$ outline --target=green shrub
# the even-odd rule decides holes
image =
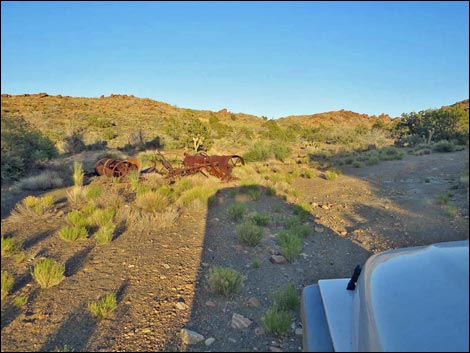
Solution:
[[[228,211],[229,215],[232,220],[237,221],[241,220],[245,214],[247,210],[247,206],[245,203],[237,202],[236,202],[229,207]]]
[[[105,317],[111,312],[116,309],[117,305],[116,295],[113,293],[109,294],[108,293],[105,297],[100,300],[96,302],[89,302],[88,304],[88,308],[93,315],[99,320],[100,320]]]
[[[293,284],[289,284],[287,287],[282,290],[280,289],[276,290],[274,294],[274,303],[279,310],[285,310],[283,311],[291,310],[295,311],[299,310],[300,306],[300,296],[297,290]]]
[[[262,317],[262,322],[265,329],[267,333],[278,335],[285,335],[288,331],[294,318],[290,312],[278,309],[276,306],[271,306],[267,311]]]
[[[324,175],[326,180],[335,180],[341,172],[334,170],[329,170],[324,173]]]
[[[97,226],[102,226],[107,224],[111,222],[116,214],[116,209],[112,207],[108,207],[104,209],[96,209],[94,212],[90,217],[92,221],[93,224]]]
[[[383,148],[379,153],[379,156],[381,160],[399,160],[403,158],[404,154],[403,152],[392,146],[391,146]]]
[[[252,246],[258,245],[264,236],[264,232],[262,228],[255,224],[251,221],[245,221],[240,224],[236,226],[236,232],[239,238],[242,242]]]
[[[26,172],[39,163],[49,160],[57,156],[58,152],[53,143],[23,118],[7,116],[2,113],[1,124],[1,175],[1,181],[19,180]]]
[[[293,210],[295,215],[297,215],[300,221],[304,221],[305,220],[311,215],[310,210],[311,212],[311,207],[309,204],[303,203],[298,203],[293,206]]]
[[[85,239],[87,238],[88,234],[87,230],[85,226],[64,226],[58,233],[59,237],[67,241],[73,241]]]
[[[27,304],[29,297],[27,296],[17,296],[14,301],[14,305],[17,307],[21,307]]]
[[[64,275],[65,267],[58,264],[54,259],[44,258],[37,262],[33,268],[31,274],[34,280],[43,288],[49,288],[53,286],[57,285],[64,279]]]
[[[249,196],[251,200],[255,201],[256,200],[260,197],[261,193],[259,186],[255,185],[248,185],[241,188],[241,192],[245,193]]]
[[[266,226],[268,225],[270,221],[270,217],[269,213],[265,212],[257,212],[255,213],[250,215],[249,218],[252,221],[257,225],[260,226]]]
[[[1,299],[3,300],[8,294],[12,287],[14,282],[14,278],[6,271],[1,271]]]
[[[440,140],[432,146],[432,150],[436,152],[451,152],[455,151],[455,146],[453,143],[446,140]]]
[[[277,241],[281,248],[281,254],[290,262],[294,261],[297,256],[299,255],[303,245],[303,239],[299,236],[289,231],[280,231],[277,237]]]
[[[100,244],[104,244],[108,243],[112,241],[113,237],[116,227],[112,222],[109,222],[109,223],[102,225],[99,229],[95,234],[96,241]]]
[[[225,296],[230,296],[241,292],[243,288],[244,277],[237,271],[233,269],[221,267],[215,267],[210,269],[209,274],[208,282],[211,289],[218,294]]]
[[[78,210],[74,210],[70,212],[69,212],[66,217],[68,222],[73,226],[76,227],[84,227],[84,228],[89,226],[89,222],[85,213]]]
[[[98,198],[102,195],[103,191],[103,188],[99,185],[91,185],[87,187],[86,193],[86,197],[89,202]]]
[[[8,257],[16,253],[17,253],[21,250],[22,246],[21,242],[18,241],[11,237],[5,238],[3,237],[5,236],[1,236],[1,257]]]

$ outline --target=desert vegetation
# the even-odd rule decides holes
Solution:
[[[305,249],[328,230],[341,238],[354,234],[367,246],[369,240],[360,237],[363,230],[317,226],[322,222],[336,223],[336,219],[320,213],[336,208],[346,213],[360,205],[337,202],[339,195],[329,195],[320,202],[306,185],[318,185],[325,190],[351,185],[348,174],[384,163],[398,163],[409,158],[424,158],[430,154],[453,153],[468,148],[468,101],[449,107],[409,113],[392,120],[387,115],[369,116],[343,110],[305,116],[294,116],[275,120],[222,110],[218,112],[184,109],[148,99],[117,95],[97,99],[30,95],[20,96],[2,95],[2,189],[12,198],[11,207],[1,206],[6,227],[2,231],[2,298],[12,313],[21,312],[56,289],[67,291],[97,265],[104,284],[90,294],[85,290],[78,295],[97,326],[102,327],[105,318],[117,318],[136,300],[118,301],[116,283],[109,285],[108,266],[123,266],[122,277],[138,270],[161,283],[168,280],[177,267],[181,272],[186,263],[141,263],[140,253],[156,251],[175,252],[169,257],[176,262],[195,249],[216,252],[217,244],[192,246],[195,236],[192,229],[204,222],[206,229],[215,229],[220,243],[233,244],[223,250],[237,255],[235,263],[204,263],[200,253],[193,259],[201,259],[199,279],[170,285],[170,293],[159,293],[150,287],[141,288],[147,302],[159,304],[157,312],[171,300],[178,300],[177,313],[188,311],[191,302],[182,300],[184,289],[196,283],[217,299],[202,303],[204,308],[221,307],[228,308],[248,294],[247,283],[269,266],[292,268],[312,256]],[[196,174],[169,181],[160,173],[139,174],[146,168],[163,166],[155,164],[155,150],[161,150],[174,167],[180,167],[185,153],[203,152],[212,155],[235,154],[243,156],[247,164],[233,169],[236,180],[225,183],[214,177]],[[276,278],[283,286],[269,289],[264,305],[252,318],[259,326],[259,332],[281,339],[292,333],[299,315],[300,287],[290,283],[281,274]],[[468,202],[468,173],[454,181],[453,187],[429,202],[440,208],[450,221],[457,221],[463,212],[453,200],[456,193],[465,193]],[[122,177],[93,176],[93,165],[98,159],[110,157],[138,160],[139,170]],[[348,215],[350,223],[361,224],[363,215]],[[434,186],[434,180],[423,171],[423,184]],[[66,341],[42,348],[71,347]],[[125,257],[133,248],[136,254],[132,261]],[[208,217],[208,210],[216,210],[217,217]],[[72,319],[80,314],[63,314]],[[39,246],[44,240],[49,247]],[[142,279],[133,279],[139,286]],[[22,284],[32,279],[28,287]]]

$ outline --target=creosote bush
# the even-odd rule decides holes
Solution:
[[[49,288],[53,286],[57,285],[64,279],[64,275],[65,267],[59,264],[54,260],[49,258],[44,258],[37,262],[33,268],[31,274],[34,280],[43,288]]]
[[[212,290],[218,294],[225,296],[230,296],[241,292],[243,288],[244,276],[235,270],[230,268],[219,267],[215,267],[210,269],[208,281],[209,285]]]
[[[241,223],[236,226],[236,232],[239,238],[242,242],[252,246],[258,245],[263,238],[264,234],[263,228],[262,228],[251,221],[249,220]]]

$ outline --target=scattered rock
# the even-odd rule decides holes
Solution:
[[[270,258],[271,263],[276,264],[285,264],[287,263],[287,259],[284,256],[280,255],[272,255]]]
[[[322,233],[324,232],[324,228],[321,226],[315,226],[314,230],[316,230],[314,231],[318,233]]]
[[[194,331],[183,328],[180,332],[180,337],[182,340],[184,344],[196,344],[204,340],[204,336]]]
[[[250,307],[254,307],[259,308],[261,305],[261,303],[259,299],[255,297],[251,297],[247,300],[246,305]]]
[[[206,301],[205,305],[208,307],[213,308],[217,307],[216,306],[216,303],[212,301],[208,300],[210,301]]]
[[[205,344],[206,346],[210,346],[215,340],[215,338],[211,337],[205,340]]]
[[[303,329],[301,328],[296,328],[295,330],[295,334],[299,336],[303,335]]]
[[[184,303],[183,302],[179,302],[177,303],[176,304],[176,308],[180,310],[184,310],[187,309],[188,306]]]
[[[252,323],[252,321],[247,318],[246,318],[239,314],[235,313],[234,313],[232,317],[231,326],[233,328],[240,329],[244,329],[249,327]]]
[[[280,347],[270,346],[269,348],[270,352],[283,352],[283,351]]]
[[[254,332],[256,336],[260,336],[265,334],[265,331],[263,327],[256,327],[254,331]]]

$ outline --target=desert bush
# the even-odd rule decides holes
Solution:
[[[108,243],[112,241],[116,226],[113,222],[108,222],[100,227],[96,233],[94,234],[96,241],[100,244],[104,244]]]
[[[297,215],[300,221],[305,221],[311,214],[311,207],[309,204],[300,202],[300,203],[295,204],[293,207],[293,211],[295,215]]]
[[[403,158],[404,154],[404,153],[395,147],[391,146],[388,146],[379,151],[379,156],[381,160],[399,160]]]
[[[67,241],[75,241],[85,239],[87,238],[88,234],[87,230],[85,226],[66,226],[62,228],[58,231],[58,233],[59,237]]]
[[[210,269],[209,273],[208,282],[211,289],[216,293],[225,296],[229,296],[240,293],[243,288],[244,277],[239,272],[235,270],[230,268],[219,267],[215,267]]]
[[[448,194],[440,194],[442,195],[438,195],[436,199],[436,203],[440,205],[447,205],[449,201],[449,197]]]
[[[90,217],[91,222],[92,224],[100,227],[112,222],[116,214],[116,209],[113,207],[106,207],[108,208],[100,209],[96,209]]]
[[[283,145],[276,142],[272,143],[268,143],[265,141],[257,141],[252,147],[251,149],[246,152],[243,156],[246,161],[252,162],[261,161],[265,161],[271,158],[275,158],[281,161],[285,161],[286,158],[290,156],[291,151],[289,147]]]
[[[294,318],[293,314],[287,311],[281,310],[274,305],[268,309],[261,319],[264,327],[267,333],[278,335],[285,335],[288,331]]]
[[[293,284],[289,284],[283,289],[279,289],[275,291],[274,296],[274,304],[278,309],[288,311],[286,310],[291,310],[295,311],[299,310],[300,306],[300,296],[297,290]]]
[[[252,246],[258,245],[264,236],[264,232],[262,228],[251,221],[244,221],[236,226],[236,232],[239,238],[242,242]]]
[[[277,241],[281,248],[281,254],[290,262],[294,261],[297,256],[299,255],[303,245],[303,238],[295,234],[290,231],[280,231],[277,237]]]
[[[84,172],[82,163],[75,161],[74,160],[73,174],[72,178],[73,178],[74,185],[77,187],[79,187],[83,186]]]
[[[47,171],[37,175],[28,177],[20,180],[15,184],[17,188],[24,190],[45,190],[63,187],[64,181],[56,172]]]
[[[27,219],[37,219],[47,214],[49,214],[55,201],[53,195],[49,195],[42,197],[28,196],[16,205],[10,217],[13,222],[21,222]]]
[[[116,309],[117,305],[116,295],[113,293],[108,294],[100,300],[95,302],[88,302],[88,308],[93,315],[99,320],[100,320],[109,315],[109,313]]]
[[[63,265],[59,265],[54,259],[44,258],[37,262],[34,266],[31,272],[33,279],[43,288],[49,288],[53,286],[58,285],[64,278],[64,274],[65,268]]]
[[[249,214],[249,219],[257,225],[260,226],[267,226],[269,223],[270,219],[270,215],[266,212],[257,212],[250,215]]]
[[[86,193],[86,198],[88,201],[92,201],[98,198],[103,194],[103,190],[102,186],[98,185],[91,185],[87,186],[85,191]]]
[[[20,251],[22,247],[22,243],[18,241],[11,237],[6,238],[3,236],[1,236],[1,257],[8,257],[19,252]]]
[[[73,226],[76,227],[87,227],[91,224],[90,223],[88,219],[88,215],[84,212],[77,210],[72,210],[72,211],[68,213],[66,217],[68,222]]]
[[[1,299],[3,300],[8,294],[12,287],[14,282],[14,278],[6,271],[1,271]]]
[[[455,218],[456,217],[458,213],[458,208],[454,205],[450,204],[448,205],[447,206],[445,210],[447,215],[447,216],[451,218]]]
[[[147,192],[136,197],[135,202],[136,206],[144,211],[149,212],[161,212],[169,205],[169,201],[167,196],[161,193],[157,192]]]
[[[39,163],[49,160],[57,156],[58,152],[53,143],[23,118],[6,116],[2,114],[1,123],[1,179],[2,183],[5,181],[17,180],[24,176],[26,172]]]
[[[228,209],[228,213],[231,219],[235,221],[238,221],[242,219],[245,214],[247,210],[247,205],[244,203],[238,202],[233,203]]]
[[[326,170],[324,174],[326,180],[330,180],[331,181],[336,179],[340,173],[339,171],[335,170]]]
[[[261,190],[259,186],[257,185],[244,185],[240,190],[241,193],[243,193],[247,194],[250,198],[250,199],[254,201],[258,199],[259,198],[261,194]]]
[[[453,152],[455,149],[455,145],[451,142],[447,140],[440,140],[432,146],[432,150],[436,152]]]
[[[85,150],[86,150],[86,146],[83,140],[83,135],[81,131],[77,130],[72,132],[67,136],[58,144],[60,150],[61,150],[66,154],[74,154],[79,153]]]

